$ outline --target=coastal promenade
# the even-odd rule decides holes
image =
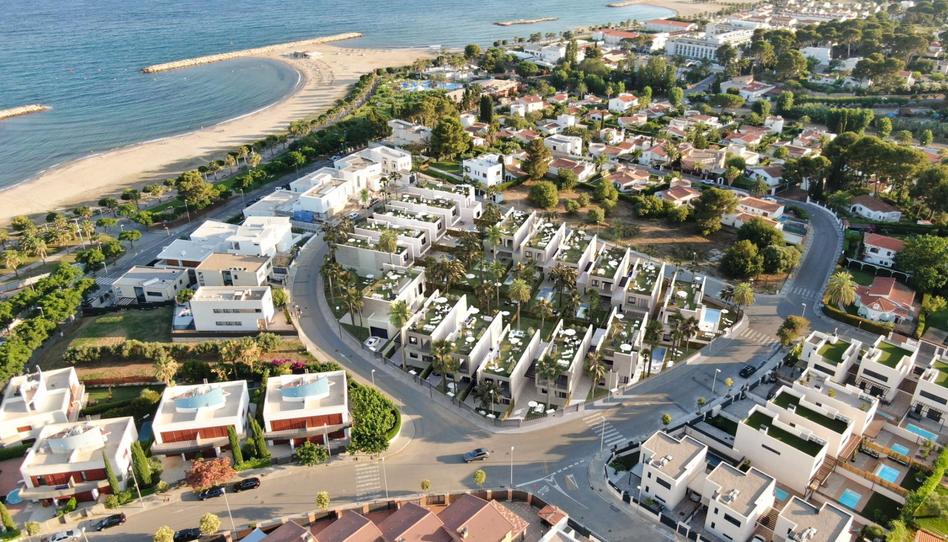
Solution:
[[[302,48],[361,37],[362,33],[354,32],[349,32],[305,40],[301,40],[230,52],[203,56],[147,66],[142,69],[142,73],[155,73],[230,60],[238,58],[256,56],[266,56]]]

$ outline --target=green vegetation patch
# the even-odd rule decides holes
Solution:
[[[761,426],[768,426],[767,432],[768,436],[793,447],[811,456],[815,457],[823,447],[823,446],[816,442],[802,438],[789,432],[774,426],[772,417],[759,411],[755,412],[745,420],[746,425],[758,430]]]
[[[784,408],[793,405],[795,413],[809,420],[819,424],[839,434],[843,433],[847,427],[847,423],[841,420],[829,417],[805,406],[800,406],[798,397],[784,391],[774,398],[774,403]]]
[[[148,342],[170,342],[171,328],[171,320],[173,308],[169,306],[146,310],[130,310],[94,317],[91,321],[80,326],[70,342],[68,347],[89,346],[95,346],[107,344],[114,344],[126,340],[133,339]]]
[[[874,521],[882,525],[887,525],[891,520],[895,519],[899,516],[902,506],[896,501],[878,493],[873,493],[860,513],[865,517]]]
[[[828,362],[830,362],[835,365],[841,363],[844,354],[846,350],[851,344],[842,340],[838,340],[835,345],[828,342],[819,350],[819,354]]]
[[[896,366],[903,357],[912,354],[907,350],[902,348],[882,340],[878,347],[882,352],[878,362],[891,368],[895,368]]]
[[[724,417],[719,414],[719,415],[713,417],[706,420],[707,423],[733,436],[736,436],[738,425],[738,423],[731,419]]]

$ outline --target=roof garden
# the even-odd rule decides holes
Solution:
[[[819,355],[823,357],[825,361],[833,365],[837,365],[842,362],[843,356],[845,352],[849,347],[850,343],[839,338],[834,345],[828,341],[818,350]]]
[[[650,263],[641,262],[643,263],[637,267],[633,277],[632,289],[636,292],[641,293],[650,293],[659,277],[660,266]]]
[[[486,365],[484,370],[493,375],[509,378],[525,351],[530,341],[526,332],[521,330],[511,329],[506,339],[501,342],[497,358]]]
[[[470,314],[463,324],[461,330],[455,340],[456,352],[461,355],[469,355],[493,320],[495,315],[479,314],[478,308],[472,308]]]
[[[399,236],[413,238],[418,238],[424,235],[424,231],[412,228],[386,224],[377,222],[368,222],[364,223],[360,223],[357,227],[367,230],[378,232],[382,232],[388,230],[395,232]]]
[[[767,427],[767,435],[783,443],[793,447],[811,456],[815,457],[822,449],[823,445],[817,442],[803,438],[790,432],[777,427],[773,425],[774,419],[765,413],[760,411],[755,411],[749,417],[744,420],[744,423],[753,429],[758,430],[763,426]]]
[[[635,350],[635,346],[637,335],[643,332],[642,325],[642,319],[638,317],[632,318],[619,312],[613,320],[606,347],[606,351],[617,352],[627,354]]]
[[[551,353],[560,367],[566,371],[569,371],[583,338],[584,332],[582,329],[564,326],[558,332],[553,340],[553,349]]]
[[[792,405],[795,413],[802,417],[819,424],[841,435],[846,429],[848,425],[846,421],[836,418],[832,418],[805,406],[799,404],[800,399],[796,396],[784,390],[773,399],[774,403],[783,408],[787,409]]]
[[[934,363],[933,368],[935,370],[935,374],[934,383],[944,387],[948,388],[948,363],[938,361]]]
[[[556,233],[559,227],[551,222],[542,222],[535,232],[530,238],[527,243],[527,247],[535,249],[542,250],[546,249]]]
[[[420,274],[420,270],[412,269],[408,269],[404,271],[389,270],[378,276],[370,274],[360,278],[359,282],[362,287],[363,296],[386,301],[395,301],[399,295],[410,282]]]
[[[378,247],[378,241],[367,237],[348,237],[347,239],[339,244],[343,246],[348,246],[355,247],[382,252],[387,252]],[[396,246],[395,254],[403,254],[407,250],[404,246]]]
[[[674,306],[689,310],[694,310],[698,307],[696,300],[699,287],[699,283],[677,280],[672,284],[672,293],[670,299],[670,303]]]
[[[427,334],[432,333],[454,307],[457,303],[458,297],[450,294],[446,296],[440,296],[432,300],[421,315],[412,326],[412,331]]]
[[[471,185],[463,184],[458,185],[438,183],[420,179],[416,186],[421,189],[434,190],[463,195],[467,195]]]
[[[402,193],[399,197],[399,201],[418,205],[422,205],[444,209],[450,209],[456,207],[456,202],[442,198],[428,198],[412,194]]]
[[[627,251],[624,247],[610,246],[601,251],[590,274],[602,277],[612,278],[615,274]]]
[[[911,355],[911,352],[905,349],[886,341],[880,341],[879,345],[876,347],[882,352],[878,359],[878,362],[890,368],[895,368],[903,357]]]
[[[520,227],[526,222],[529,217],[529,213],[522,211],[514,210],[498,224],[503,236],[513,236]]]
[[[591,242],[592,236],[580,230],[574,230],[562,244],[563,249],[557,257],[558,260],[571,264],[576,265]]]
[[[402,209],[388,207],[384,212],[378,214],[394,217],[403,218],[431,223],[436,223],[442,218],[436,215],[427,213],[414,212]]]

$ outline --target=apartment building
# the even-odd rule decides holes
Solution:
[[[654,263],[641,259],[637,259],[634,264],[629,274],[628,286],[625,293],[625,301],[622,308],[624,312],[642,312],[651,313],[658,305],[664,277],[665,263],[661,262]]]
[[[197,289],[189,303],[194,329],[198,331],[215,332],[256,332],[266,330],[275,313],[270,286],[247,287],[231,286],[205,286]]]
[[[398,244],[397,238],[393,251],[384,250],[379,244],[379,237],[352,233],[336,245],[336,261],[345,268],[352,269],[359,275],[380,274],[385,266],[407,267],[412,261],[410,251],[406,247]]]
[[[191,281],[188,269],[180,267],[161,267],[133,266],[112,283],[112,293],[116,305],[167,302],[175,299],[178,291],[187,288]]]
[[[543,347],[543,343],[540,338],[540,331],[536,330],[532,335],[526,330],[514,328],[507,324],[500,337],[499,346],[491,350],[484,361],[476,371],[476,382],[494,382],[499,386],[500,394],[493,400],[499,405],[508,405],[517,399],[531,383],[527,375],[527,371],[538,357]]]
[[[289,217],[267,217],[253,216],[245,219],[240,226],[212,220],[206,221],[189,236],[192,241],[203,242],[215,252],[226,252],[236,254],[273,257],[278,253],[288,253],[294,243]]]
[[[476,182],[486,187],[500,184],[504,182],[504,165],[500,156],[496,154],[486,154],[478,157],[465,159],[462,162],[462,170],[464,179]]]
[[[342,177],[340,172],[332,168],[323,168],[307,176],[305,182],[314,183],[299,195],[293,207],[294,218],[306,222],[311,222],[330,219],[342,213],[352,198],[357,197],[356,183]]]
[[[272,258],[261,256],[254,256],[224,253],[213,253],[195,268],[195,272],[198,286],[222,286],[257,287],[266,284],[272,269]]]
[[[808,368],[803,371],[800,376],[793,384],[793,389],[803,395],[808,401],[817,405],[835,409],[838,413],[852,421],[853,433],[860,436],[864,434],[877,411],[879,404],[878,398],[872,396],[857,387],[850,384],[841,384],[832,380],[828,375]]]
[[[873,344],[859,353],[859,367],[856,378],[856,385],[871,395],[879,397],[885,402],[891,402],[894,398],[902,381],[913,371],[918,351],[917,344],[906,343],[899,345],[880,335]]]
[[[398,301],[405,301],[410,309],[414,310],[423,300],[425,281],[425,273],[423,268],[402,268],[385,265],[381,274],[357,275],[358,286],[362,291],[364,304],[361,313],[356,316],[358,323],[369,329],[370,335],[387,339],[399,331],[390,323],[390,313],[392,305]]]
[[[461,221],[467,224],[471,224],[482,215],[482,203],[476,199],[476,190],[473,185],[465,184],[458,185],[436,182],[422,177],[413,185],[409,185],[399,190],[429,199],[444,199],[454,201],[459,209]]]
[[[308,441],[324,444],[328,441],[347,439],[347,431],[351,421],[348,405],[348,391],[345,371],[340,370],[312,374],[272,376],[267,379],[265,402],[263,406],[263,417],[265,436],[272,444],[289,444],[292,448]]]
[[[755,405],[746,418],[739,423],[733,446],[734,450],[742,455],[754,465],[767,472],[777,473],[780,481],[795,491],[803,494],[826,457],[828,448],[825,442],[808,429],[794,426],[778,418],[779,413],[769,408]]]
[[[948,412],[948,360],[941,358],[933,361],[930,367],[925,370],[919,378],[912,400],[912,409],[916,415],[940,422]]]
[[[522,250],[516,255],[515,261],[532,263],[541,269],[546,269],[552,266],[555,256],[559,250],[561,243],[566,239],[567,233],[566,223],[557,224],[547,221],[540,221],[526,241],[522,246]]]
[[[139,438],[133,417],[123,417],[76,422],[55,423],[44,426],[20,465],[19,471],[25,487],[20,490],[20,497],[26,500],[36,501],[49,505],[75,497],[80,502],[96,501],[101,494],[110,494],[111,490],[105,466],[107,459],[118,481],[120,488],[124,490],[129,480],[128,474],[131,461],[131,444]]]
[[[220,456],[221,450],[229,445],[228,428],[233,427],[239,437],[246,435],[246,425],[249,408],[249,396],[246,380],[207,384],[171,386],[165,388],[153,419],[152,426],[155,441],[151,449],[154,455],[182,455],[185,459],[204,455]]]
[[[767,514],[775,502],[774,490],[776,482],[773,477],[753,467],[744,472],[724,462],[720,462],[706,478],[703,496],[708,499],[705,528],[725,540],[744,541],[749,540],[757,527],[758,519]]]
[[[804,341],[800,359],[807,363],[807,368],[813,372],[818,372],[828,376],[837,383],[844,383],[851,367],[856,362],[863,344],[855,339],[845,339],[835,334],[831,335],[818,331],[812,331]]]
[[[853,421],[836,409],[822,402],[817,403],[808,399],[805,393],[783,386],[767,404],[768,408],[778,413],[779,419],[797,427],[805,427],[827,443],[827,454],[834,457],[839,457],[843,455],[844,450],[851,448],[853,438],[858,438],[855,433]]]
[[[75,369],[71,367],[44,371],[38,367],[35,372],[12,377],[6,386],[0,406],[0,444],[7,446],[26,440],[36,439],[46,425],[75,422],[87,399],[84,387],[79,380]]]
[[[660,502],[668,509],[674,508],[686,497],[689,485],[699,480],[705,474],[707,449],[706,445],[689,436],[683,436],[679,440],[660,430],[651,436],[641,446],[640,464],[642,465],[641,486],[641,498],[651,498]]]
[[[814,505],[793,495],[783,507],[778,515],[774,529],[775,540],[779,542],[848,542],[852,540],[851,530],[853,526],[853,516],[843,509],[830,502],[826,502],[819,506]]]
[[[371,217],[364,221],[354,224],[353,234],[372,240],[373,242],[377,242],[384,231],[393,231],[396,235],[397,245],[408,250],[409,262],[413,262],[425,256],[431,247],[431,240],[426,231],[419,229],[392,224]]]
[[[578,383],[584,373],[584,361],[590,346],[594,327],[590,324],[587,328],[566,326],[561,319],[555,327],[551,335],[552,338],[538,359],[551,358],[557,369],[557,375],[554,379],[548,376],[537,366],[535,382],[537,392],[545,397],[549,396],[552,403],[563,406],[567,405],[570,401]]]

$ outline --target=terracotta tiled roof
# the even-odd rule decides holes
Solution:
[[[668,189],[665,192],[666,199],[677,201],[688,199],[690,197],[696,197],[700,195],[700,191],[689,187],[681,186],[677,186]]]
[[[862,286],[857,287],[856,292],[861,304],[882,312],[893,313],[903,317],[911,317],[913,313],[912,305],[915,297],[914,291],[898,282],[893,277],[876,277],[870,287]]]
[[[919,529],[916,533],[914,540],[916,542],[944,542],[945,539],[937,535],[931,533],[927,531]]]
[[[881,235],[869,232],[864,235],[864,244],[887,249],[897,253],[904,248],[904,242],[899,239],[883,235]]]
[[[771,213],[778,211],[781,205],[777,203],[753,197],[744,197],[740,202],[741,205],[762,210]]]
[[[899,211],[897,208],[877,198],[867,195],[859,195],[851,201],[853,205],[859,204],[873,211],[886,213]]]
[[[358,513],[351,511],[345,511],[334,521],[316,534],[316,542],[379,542],[383,540],[382,533],[372,521]]]
[[[472,495],[462,495],[441,512],[438,517],[444,525],[444,530],[450,533],[457,533],[457,538],[469,542],[497,542],[508,539],[515,540],[527,529],[527,523],[510,511],[495,501],[486,501]]]
[[[617,30],[604,30],[603,33],[604,36],[610,36],[617,37],[621,39],[633,39],[639,36],[641,34],[634,32],[625,31]]]

